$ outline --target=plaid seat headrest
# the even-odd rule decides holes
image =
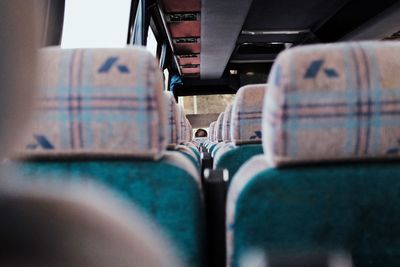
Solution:
[[[275,63],[269,77],[269,91],[265,99],[263,122],[263,135],[264,150],[271,164],[280,165],[291,162],[310,162],[314,161],[398,157],[400,153],[400,76],[398,72],[400,68],[400,42],[362,42],[360,43],[345,43],[307,46],[290,49],[280,54]]]
[[[214,140],[214,136],[216,121],[215,121],[211,123],[209,129],[209,138],[211,142],[212,142],[216,141]]]
[[[239,89],[236,95],[232,110],[231,127],[231,140],[236,144],[261,142],[262,122],[262,113],[264,98],[267,88],[267,84],[258,84],[254,85],[248,85]]]
[[[214,134],[216,142],[221,142],[223,141],[222,130],[223,126],[224,112],[221,112],[219,116],[218,117],[215,127],[215,131]]]
[[[188,141],[187,138],[187,128],[186,117],[183,106],[179,105],[178,106],[178,110],[180,129],[179,139],[179,143],[184,143]]]
[[[229,141],[231,140],[230,125],[231,125],[232,111],[233,105],[231,104],[229,104],[226,109],[224,113],[223,123],[222,134],[223,141]]]
[[[186,140],[187,142],[191,142],[192,140],[192,135],[193,131],[192,124],[191,126],[189,119],[188,121],[187,117],[185,117],[186,125]]]
[[[179,142],[180,120],[178,109],[175,99],[172,93],[170,92],[164,92],[165,97],[166,99],[168,115],[167,132],[167,143],[170,145],[177,145]]]
[[[79,154],[109,156],[117,155],[158,158],[166,148],[166,140],[165,136],[167,116],[163,91],[163,77],[156,60],[145,48],[135,47],[116,49],[62,49],[57,47],[45,48],[39,52],[39,91],[35,119],[31,124],[22,148],[23,156],[48,155],[75,155]]]

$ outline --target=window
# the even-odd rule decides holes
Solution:
[[[235,95],[229,94],[223,95],[211,95],[191,96],[179,97],[179,101],[183,106],[186,114],[208,114],[219,113],[224,112],[227,106],[233,102]]]
[[[76,48],[89,47],[93,48],[100,47],[126,47],[131,1],[132,0],[120,0],[116,1],[104,0],[66,0],[62,45],[63,48]]]

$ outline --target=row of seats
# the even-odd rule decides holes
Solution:
[[[263,251],[350,251],[355,266],[397,266],[400,261],[400,241],[399,237],[400,207],[399,191],[400,185],[399,142],[400,130],[399,123],[400,80],[397,71],[400,67],[400,44],[393,42],[363,42],[308,46],[290,49],[280,54],[273,66],[266,86],[247,86],[239,90],[229,116],[230,106],[210,127],[210,140],[206,145],[215,156],[215,168],[232,168],[236,161],[245,162],[236,173],[233,168],[226,204],[226,238],[228,266],[237,266],[245,253],[254,248]],[[250,141],[262,139],[262,149],[251,155],[245,155],[239,152],[224,165],[224,158]],[[230,120],[230,138],[226,133],[228,125]]]
[[[261,136],[261,118],[264,96],[266,89],[266,84],[258,84],[256,85],[248,85],[239,89],[232,105],[228,105],[225,112],[221,113],[217,121],[210,124],[210,141],[205,145],[209,148],[214,160],[214,169],[224,169],[228,170],[231,179],[239,168],[251,157],[262,153]]]
[[[181,107],[176,104],[172,96],[164,91],[162,74],[154,57],[143,48],[133,47],[122,49],[77,49],[67,50],[54,47],[40,50],[39,91],[35,118],[26,131],[24,140],[17,149],[15,159],[6,165],[13,169],[14,175],[21,177],[28,182],[58,184],[67,182],[98,183],[114,191],[120,198],[133,204],[141,210],[175,245],[181,259],[187,266],[202,266],[205,258],[204,247],[205,226],[204,219],[204,207],[199,174],[198,159],[191,144],[191,127]]]

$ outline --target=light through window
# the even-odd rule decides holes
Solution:
[[[64,22],[63,34],[61,46],[64,48],[81,48],[85,47],[89,48],[106,47],[126,47],[128,30],[129,19],[131,0],[120,0],[116,1],[104,0],[66,0]]]

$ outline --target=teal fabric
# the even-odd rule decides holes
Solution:
[[[197,169],[199,170],[201,166],[200,161],[196,161],[198,160],[192,156],[194,155],[189,154],[184,151],[178,150],[177,152],[181,153],[183,155],[188,159],[189,159],[192,164],[193,162],[193,164],[196,168]]]
[[[209,149],[209,153],[211,153],[212,154],[218,143],[216,143],[212,145],[211,146]]]
[[[200,162],[200,154],[199,150],[193,147],[189,147],[195,154],[197,158],[198,162]]]
[[[243,164],[254,156],[258,155],[263,153],[263,149],[261,144],[252,144],[250,145],[246,145],[238,146],[230,150],[225,152],[220,158],[216,165],[216,168],[221,169],[227,169],[229,172],[229,183],[231,179],[236,173]]]
[[[235,234],[233,266],[238,266],[238,258],[249,248],[260,248],[266,251],[309,250],[340,249],[351,252],[356,267],[399,266],[400,260],[400,163],[378,163],[327,165],[266,170],[256,176],[249,182],[240,195],[236,206],[235,223],[231,228]]]
[[[204,227],[203,204],[198,186],[195,180],[183,170],[162,161],[157,162],[149,161],[132,161],[128,160],[118,161],[109,160],[81,161],[72,160],[67,161],[36,161],[18,162],[11,164],[17,174],[27,179],[46,179],[50,182],[56,182],[62,179],[75,180],[82,180],[91,179],[104,184],[132,202],[150,216],[164,231],[176,245],[181,257],[188,266],[202,266]]]

